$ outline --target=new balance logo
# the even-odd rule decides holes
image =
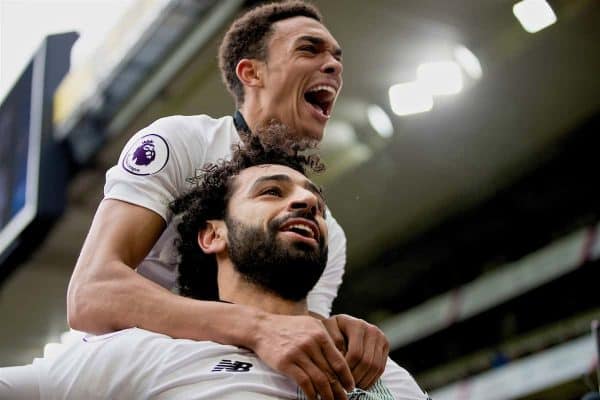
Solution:
[[[237,361],[226,360],[224,359],[219,362],[210,372],[218,372],[222,371],[233,372],[249,372],[253,364],[245,362]]]

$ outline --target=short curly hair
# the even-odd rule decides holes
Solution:
[[[180,220],[177,227],[179,235],[175,242],[180,258],[178,267],[179,271],[178,282],[179,293],[184,296],[202,300],[218,300],[217,265],[215,256],[203,252],[198,245],[197,240],[198,232],[206,227],[206,221],[213,219],[221,220],[227,217],[227,206],[233,191],[234,178],[243,170],[255,166],[267,164],[281,164],[304,174],[310,171],[319,172],[325,169],[317,154],[303,154],[304,149],[314,144],[292,141],[280,132],[286,127],[281,124],[272,123],[267,127],[248,137],[245,145],[234,145],[232,159],[205,165],[202,169],[202,175],[196,183],[196,187],[188,193],[172,202],[170,206],[171,210]]]
[[[238,107],[244,103],[244,89],[236,73],[236,67],[240,60],[245,58],[265,61],[267,57],[268,40],[273,32],[272,25],[279,21],[300,16],[311,18],[322,23],[322,17],[318,9],[312,4],[302,1],[286,1],[279,3],[273,3],[261,5],[247,12],[234,21],[225,35],[219,49],[218,59],[223,81],[235,100]]]

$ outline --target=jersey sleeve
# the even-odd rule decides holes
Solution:
[[[194,175],[194,170],[205,157],[207,145],[204,136],[199,134],[191,135],[190,128],[186,125],[184,117],[178,116],[173,116],[160,119],[135,134],[128,142],[122,151],[117,164],[107,171],[104,192],[105,198],[120,200],[147,208],[159,214],[167,223],[170,219],[169,204],[186,190],[187,186],[186,179]],[[190,148],[194,150],[194,162],[193,162]]]
[[[40,399],[40,394],[39,377],[37,367],[33,364],[23,366],[0,368],[0,399],[27,400],[33,400]]]
[[[333,217],[327,208],[326,220],[329,234],[329,244],[327,265],[321,277],[309,294],[307,298],[307,302],[309,310],[324,317],[329,317],[331,312],[332,305],[342,281],[346,262],[346,237],[344,232],[341,227]]]
[[[390,390],[396,400],[431,400],[428,396],[419,386],[411,374],[388,357],[384,373],[381,378],[382,383]]]

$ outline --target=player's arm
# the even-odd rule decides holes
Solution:
[[[75,329],[96,333],[101,333],[135,326],[179,338],[207,340],[250,348],[270,366],[294,379],[312,399],[319,393],[323,399],[333,399],[334,392],[341,399],[342,385],[349,390],[354,384],[349,368],[321,322],[309,317],[295,317],[274,315],[246,306],[194,300],[176,295],[136,273],[132,268],[140,263],[164,229],[164,220],[157,214],[145,208],[115,199],[106,199],[100,204],[78,260],[68,289],[68,317],[70,325]]]
[[[346,259],[346,238],[343,230],[328,210],[326,219],[328,226],[330,240],[327,266],[321,278],[308,297],[308,305],[313,315],[321,319],[328,330],[338,349],[344,354],[352,373],[357,387],[364,389],[374,384],[384,371],[389,350],[389,342],[381,330],[375,326],[363,320],[344,315],[338,315],[328,318],[332,303],[337,294],[343,276]]]
[[[357,387],[363,389],[367,389],[373,385],[381,376],[384,372],[389,351],[389,342],[382,331],[378,327],[367,322],[344,314],[335,315],[323,321],[337,348],[343,353],[348,364],[351,369]]]
[[[100,203],[72,275],[67,294],[67,313],[69,324],[73,329],[99,334],[135,326],[148,320],[161,318],[161,315],[138,304],[154,303],[156,298],[166,297],[168,291],[148,280],[144,279],[133,270],[143,259],[165,228],[165,222],[159,215],[145,208],[118,200],[106,199]]]

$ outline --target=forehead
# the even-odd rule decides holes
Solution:
[[[303,174],[291,168],[282,165],[272,164],[266,164],[243,169],[235,179],[234,188],[234,196],[238,193],[246,193],[260,178],[278,175],[284,175],[289,176],[293,183],[299,185],[303,185],[307,182],[311,182]]]
[[[323,24],[311,18],[301,16],[295,17],[286,19],[276,22],[273,26],[274,31],[270,39],[270,46],[279,45],[292,44],[301,37],[306,36],[312,36],[321,38],[333,46],[338,47],[340,46],[332,35]]]

